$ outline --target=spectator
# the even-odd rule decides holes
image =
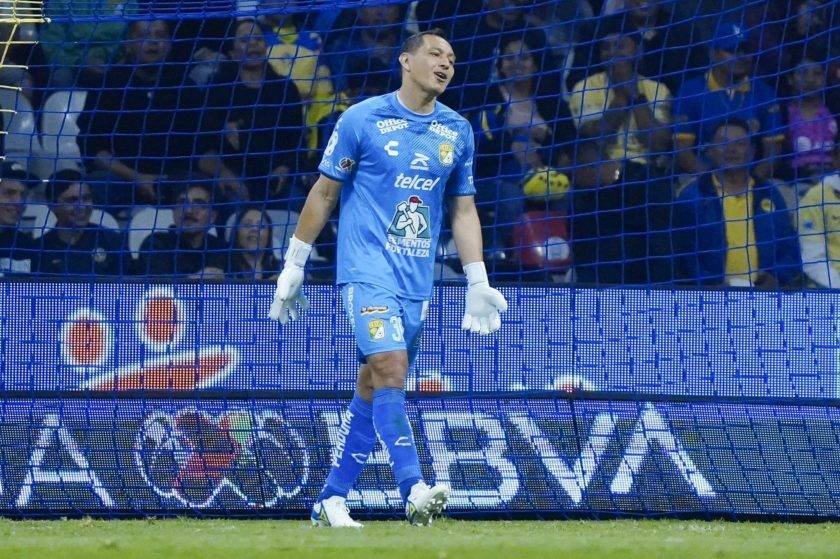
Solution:
[[[187,183],[180,189],[173,211],[174,224],[165,232],[154,233],[144,240],[140,248],[140,265],[138,271],[141,275],[189,277],[195,279],[223,279],[227,261],[226,253],[230,249],[215,235],[210,233],[216,218],[216,212],[211,205],[212,195],[212,188],[204,183]]]
[[[771,182],[758,182],[751,177],[750,171],[754,150],[750,137],[750,125],[742,120],[733,118],[711,130],[712,141],[707,149],[712,169],[684,188],[675,203],[674,235],[682,278],[693,284],[711,285],[754,286],[770,289],[793,286],[800,275],[799,247],[783,197]]]
[[[666,86],[636,73],[639,34],[635,32],[608,30],[600,44],[601,58],[605,67],[604,71],[591,75],[575,85],[568,105],[581,137],[603,140],[608,147],[607,155],[614,159],[628,159],[643,163],[650,163],[652,159],[670,149],[671,95]]]
[[[228,268],[228,277],[235,279],[251,279],[262,280],[274,278],[281,271],[281,264],[274,255],[272,243],[272,221],[269,215],[258,206],[249,206],[240,211],[237,215],[231,234],[231,249],[230,262]]]
[[[456,2],[442,2],[438,0],[418,0],[415,11],[415,15],[419,30],[426,30],[436,28],[442,29],[446,35],[455,40],[471,36],[484,7],[485,0],[460,0]]]
[[[675,130],[676,158],[681,171],[690,175],[702,174],[710,165],[695,153],[695,145],[707,145],[721,123],[737,118],[746,121],[749,126],[749,135],[761,135],[762,159],[751,172],[763,181],[772,177],[776,155],[780,152],[781,143],[784,138],[780,128],[779,106],[772,89],[760,80],[751,79],[752,55],[748,48],[747,38],[740,26],[730,23],[720,24],[716,30],[711,49],[712,66],[707,74],[685,81],[675,102]]]
[[[840,176],[833,174],[823,179],[806,192],[800,201],[798,213],[799,237],[803,270],[809,280],[818,287],[840,289],[840,224]]]
[[[665,84],[670,92],[678,91],[684,79],[697,73],[700,68],[708,65],[707,55],[697,45],[702,41],[690,21],[680,21],[670,10],[663,7],[663,0],[628,0],[628,10],[624,16],[630,29],[634,30],[640,35],[639,54],[637,72]]]
[[[274,13],[265,15],[259,20],[269,31],[266,35],[269,63],[277,74],[293,81],[303,102],[304,121],[307,127],[308,146],[311,151],[317,145],[318,124],[334,110],[337,101],[329,67],[325,64],[322,55],[322,39],[319,34],[304,29],[305,15]],[[317,167],[317,163],[312,163],[311,168]]]
[[[310,128],[309,145],[309,153],[312,161],[316,166],[338,119],[348,107],[369,97],[380,95],[387,93],[386,83],[373,78],[377,73],[387,71],[380,63],[373,61],[357,61],[356,65],[349,63],[350,68],[356,69],[346,76],[346,87],[341,93],[338,99],[329,103],[329,111],[322,115],[318,115],[314,125]],[[370,71],[370,75],[363,69],[367,67]]]
[[[193,82],[202,86],[212,82],[220,66],[227,58],[223,51],[232,19],[221,17],[184,17],[188,12],[199,13],[200,5],[179,4],[180,15],[174,23],[174,31],[172,39],[172,49],[168,58],[168,62],[179,69],[179,73],[188,75]],[[224,7],[216,3],[213,8],[219,13]]]
[[[794,0],[791,4],[784,31],[784,45],[781,70],[793,69],[804,57],[821,62],[827,62],[836,66],[840,63],[840,41],[837,40],[836,29],[840,21],[840,10],[832,3],[828,3],[821,0]]]
[[[557,69],[557,75],[544,75],[545,83],[552,82],[566,102],[573,85],[586,76],[588,66],[596,60],[592,55],[592,26],[599,20],[593,19],[593,10],[589,0],[559,0],[552,2],[537,2],[525,0],[510,2],[492,2],[492,9],[505,11],[500,16],[505,23],[496,34],[506,36],[495,44],[489,36],[487,43],[476,51],[474,37],[491,6],[484,7],[485,0],[460,0],[456,2],[442,2],[438,0],[419,0],[415,13],[419,29],[442,28],[450,38],[450,42],[462,58],[454,78],[459,84],[463,83],[467,73],[476,72],[476,82],[485,69],[473,70],[474,63],[483,64],[497,55],[509,40],[525,40],[531,49],[540,49],[536,54],[542,59],[538,65],[542,70]],[[467,94],[468,103],[463,103],[460,92],[450,87],[450,95],[443,101],[452,106],[481,107],[482,84],[477,82],[471,85]],[[492,34],[487,27],[498,27],[499,19],[492,15],[483,31]],[[541,50],[543,45],[551,52]],[[524,24],[526,31],[521,31]],[[487,75],[492,78],[492,71]]]
[[[45,275],[76,276],[112,276],[123,275],[127,272],[125,258],[125,240],[120,232],[102,227],[91,222],[93,199],[90,187],[78,171],[68,169],[56,172],[50,179],[47,188],[47,196],[56,219],[55,227],[41,236],[38,272]]]
[[[43,14],[54,21],[41,25],[39,37],[41,46],[51,67],[51,83],[53,87],[66,89],[86,86],[90,80],[96,80],[94,76],[86,77],[90,73],[98,75],[100,80],[108,65],[116,59],[120,44],[126,30],[125,17],[130,10],[131,2],[116,0],[89,0],[82,2],[46,1]],[[103,21],[78,21],[78,19],[95,17],[102,18],[111,16]]]
[[[792,177],[795,182],[808,184],[809,188],[812,183],[833,170],[837,143],[838,127],[837,120],[824,102],[826,68],[820,63],[806,58],[789,74],[788,81],[796,96],[787,103],[786,110],[788,122],[786,134],[792,158],[790,164],[793,172]]]
[[[493,213],[496,225],[492,229],[493,235],[501,235],[501,245],[510,246],[512,227],[519,222],[523,207],[520,183],[527,174],[533,170],[549,166],[564,167],[570,162],[567,153],[575,134],[564,102],[555,95],[537,90],[539,83],[535,57],[524,41],[510,41],[497,61],[500,82],[488,92],[488,106],[471,117],[476,135],[475,174],[485,186],[477,188],[476,198],[480,211]]]
[[[459,110],[475,109],[484,106],[497,70],[494,65],[499,53],[512,41],[524,41],[535,60],[535,65],[539,72],[537,88],[541,91],[559,90],[556,60],[548,46],[545,33],[527,23],[525,5],[529,0],[486,0],[485,7],[476,17],[478,21],[471,25],[469,32],[460,39],[453,38],[452,45],[456,55],[456,71],[452,82],[441,100],[448,105]]]
[[[79,145],[88,170],[96,204],[120,208],[139,202],[156,203],[158,198],[156,187],[163,176],[175,172],[184,172],[190,169],[201,100],[192,81],[178,73],[179,69],[166,63],[171,46],[171,30],[166,20],[134,21],[130,26],[127,45],[128,57],[125,63],[109,68],[99,84],[87,94],[84,112],[79,117]]]
[[[366,7],[343,12],[336,22],[335,29],[327,37],[325,50],[328,54],[328,61],[337,89],[342,90],[346,87],[345,76],[358,69],[359,60],[370,61],[375,67],[388,69],[385,73],[369,77],[385,83],[389,91],[399,86],[399,66],[397,60],[404,33],[405,6],[393,4]],[[366,73],[371,74],[370,69],[364,69]]]
[[[4,162],[0,164],[0,277],[31,272],[33,268],[32,261],[37,256],[33,253],[35,249],[31,232],[20,228],[20,220],[24,210],[27,191],[31,183],[31,178],[21,165]]]
[[[601,19],[595,19],[593,8],[588,0],[562,0],[548,3],[535,2],[526,12],[525,19],[531,27],[545,30],[547,45],[551,50],[553,61],[552,69],[557,68],[557,75],[547,75],[545,81],[557,86],[564,101],[568,103],[573,86],[595,69],[599,63],[597,51],[597,41],[593,41],[593,32],[601,23]]]
[[[319,34],[301,29],[302,21],[301,14],[272,13],[266,15],[260,21],[268,31],[266,35],[269,63],[274,71],[280,76],[293,79],[301,98],[305,101],[315,101],[329,99],[335,95],[329,67],[321,62],[322,40]]]
[[[299,93],[293,82],[277,74],[268,63],[266,45],[262,29],[253,19],[236,22],[228,49],[231,60],[223,65],[211,87],[203,124],[204,147],[199,166],[203,172],[219,180],[225,197],[232,200],[274,201],[292,199],[302,204],[302,196],[293,178],[298,169],[298,151],[307,144],[302,137],[303,123],[303,107]]]
[[[651,174],[647,166],[631,160],[617,160],[604,153],[604,147],[599,141],[589,141],[578,145],[571,193],[569,197],[569,210],[575,275],[578,282],[593,284],[663,284],[672,281],[672,256],[669,239],[670,231],[671,187],[669,179]]]
[[[561,0],[547,3],[537,2],[526,11],[525,20],[534,27],[545,29],[548,44],[556,55],[568,49],[572,46],[591,37],[591,21],[594,16],[594,10],[588,0]]]
[[[13,23],[14,18],[6,16],[7,23],[0,22],[0,42],[3,46],[4,53],[0,67],[0,85],[16,89],[20,87],[20,93],[36,110],[41,106],[43,94],[50,78],[48,66],[40,43],[38,39],[38,31],[34,23]],[[12,5],[6,3],[6,10],[13,9]],[[3,107],[7,109],[19,109],[23,107]]]

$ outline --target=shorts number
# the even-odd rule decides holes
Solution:
[[[402,322],[400,316],[390,316],[390,322],[394,332],[392,336],[393,341],[400,342],[404,341],[404,330]]]

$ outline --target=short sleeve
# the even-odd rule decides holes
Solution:
[[[568,103],[573,122],[577,128],[588,122],[602,118],[606,109],[607,101],[606,90],[602,87],[598,87],[598,84],[592,80],[587,81],[586,79],[576,84],[570,96]]]
[[[450,196],[465,196],[474,195],[476,192],[474,185],[473,171],[474,155],[474,138],[471,126],[465,126],[466,144],[463,154],[449,178],[446,189],[446,194]]]
[[[321,162],[318,168],[320,173],[334,180],[342,182],[347,180],[354,172],[358,164],[360,151],[360,143],[357,131],[357,123],[354,118],[354,114],[349,108],[338,120],[324,150]]]

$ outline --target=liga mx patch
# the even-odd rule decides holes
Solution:
[[[341,171],[348,172],[352,169],[356,162],[352,158],[344,157],[340,159],[338,167]]]
[[[383,319],[371,319],[368,323],[369,334],[371,341],[377,341],[385,338],[385,327]]]

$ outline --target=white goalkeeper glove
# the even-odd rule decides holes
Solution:
[[[297,319],[300,313],[310,308],[308,300],[301,290],[304,278],[304,268],[313,246],[303,242],[292,235],[284,260],[284,267],[277,280],[277,285],[268,315],[271,320],[278,320],[284,325]]]
[[[495,332],[501,328],[500,312],[507,311],[508,304],[503,294],[489,285],[485,266],[483,262],[474,262],[464,266],[464,270],[468,283],[465,312],[462,321],[462,329],[482,335],[486,335]]]

